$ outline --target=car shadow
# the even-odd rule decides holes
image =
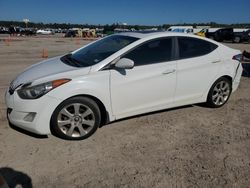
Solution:
[[[141,114],[137,115],[124,118],[110,122],[105,124],[101,126],[100,127],[100,128],[105,126],[110,125],[114,123],[123,121],[132,119],[145,116],[157,114],[157,113],[161,113],[166,112],[173,111],[181,109],[190,108],[195,106],[204,105],[205,108],[205,104],[195,104],[193,105],[189,105],[178,107],[167,109],[157,111]]]
[[[25,188],[32,188],[32,179],[26,174],[22,172],[14,170],[14,169],[7,167],[2,167],[4,168],[0,168],[0,187],[3,188],[14,188],[18,187]]]
[[[243,71],[242,76],[244,77],[248,77],[249,79],[250,75],[250,63],[242,63]]]
[[[20,133],[27,135],[34,138],[43,139],[48,138],[48,136],[46,135],[40,135],[27,131],[16,126],[9,122],[9,127]]]

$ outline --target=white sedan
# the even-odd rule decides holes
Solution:
[[[109,36],[89,44],[69,54],[43,61],[28,68],[12,82],[5,96],[7,108],[8,119],[11,124],[32,132],[43,135],[52,133],[64,139],[78,140],[87,138],[93,134],[99,126],[112,121],[127,117],[174,107],[197,103],[206,103],[211,107],[217,108],[222,106],[228,101],[230,94],[238,88],[242,72],[242,67],[240,61],[242,56],[240,51],[232,49],[214,41],[196,36],[178,33],[166,32],[140,33],[127,32]]]
[[[38,29],[36,33],[39,34],[45,35],[49,35],[53,34],[52,30],[44,30],[40,29],[39,31]]]

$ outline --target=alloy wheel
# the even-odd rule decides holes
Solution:
[[[87,106],[83,104],[79,103],[72,103],[72,104],[65,106],[59,113],[57,119],[57,123],[59,128],[64,135],[71,137],[81,137],[89,133],[93,128],[95,124],[95,119],[94,112]]]
[[[213,90],[212,96],[212,100],[215,105],[220,106],[224,104],[228,99],[230,94],[230,86],[228,82],[221,80],[223,81],[218,82],[215,86]]]

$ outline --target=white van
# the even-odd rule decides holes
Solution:
[[[193,33],[193,26],[172,26],[170,27],[169,27],[167,31],[175,32],[188,33]]]

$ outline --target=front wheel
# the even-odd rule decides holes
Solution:
[[[101,121],[101,115],[100,110],[96,102],[89,98],[85,97],[74,97],[69,99],[68,99],[63,102],[57,107],[52,116],[51,121],[51,127],[52,133],[61,138],[68,140],[82,140],[87,138],[93,134],[97,129],[100,125]]]
[[[232,90],[232,85],[230,80],[226,78],[222,77],[223,78],[218,79],[212,86],[209,92],[207,99],[207,105],[213,108],[218,108],[223,106],[228,100],[231,94]]]

